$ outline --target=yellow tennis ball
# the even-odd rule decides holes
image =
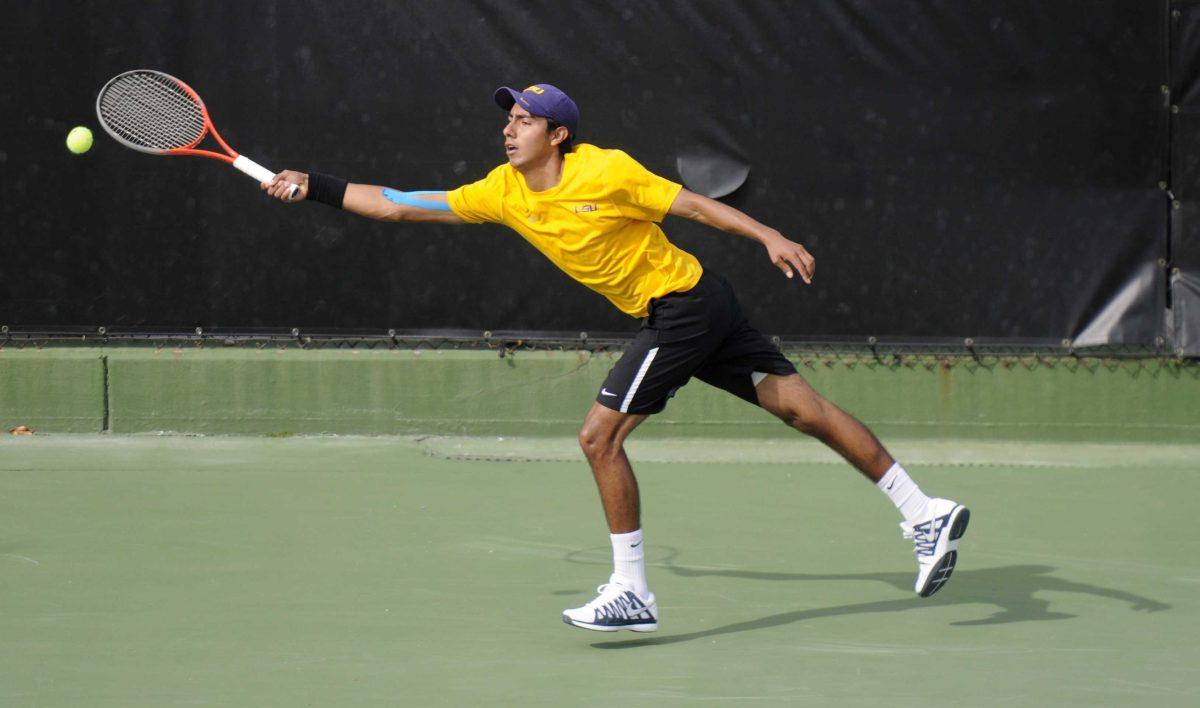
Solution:
[[[66,140],[66,144],[69,150],[75,154],[81,154],[85,153],[92,147],[93,141],[93,136],[91,131],[87,127],[81,126],[77,126],[70,131]]]

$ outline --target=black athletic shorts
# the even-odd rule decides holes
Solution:
[[[765,336],[753,328],[746,319],[728,282],[718,274],[705,270],[696,286],[687,291],[673,293],[651,300],[648,315],[630,346],[609,373],[597,397],[597,402],[610,409],[631,414],[651,414],[661,412],[670,398],[693,377],[729,392],[753,404],[758,404],[755,386],[765,374],[788,375],[797,373],[795,368]]]

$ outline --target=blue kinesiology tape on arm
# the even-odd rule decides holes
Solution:
[[[392,202],[400,205],[417,207],[437,211],[451,211],[447,202],[429,200],[422,198],[426,195],[445,195],[446,191],[420,191],[404,192],[388,188],[383,188],[382,193],[385,198]]]

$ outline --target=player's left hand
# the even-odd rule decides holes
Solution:
[[[811,284],[815,271],[815,258],[800,244],[789,240],[781,235],[765,242],[771,262],[777,266],[788,278],[792,278],[797,271],[806,284]]]

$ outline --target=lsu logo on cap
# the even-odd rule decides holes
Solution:
[[[534,93],[538,95],[542,95],[545,90],[536,85],[534,85],[524,89],[523,92],[530,92]]]

